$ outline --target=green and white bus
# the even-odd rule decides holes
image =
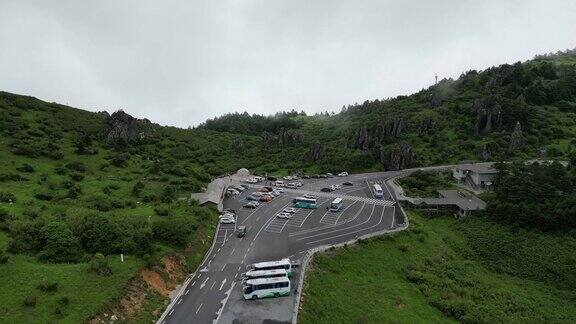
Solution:
[[[318,207],[317,204],[317,200],[314,198],[297,197],[293,199],[293,203],[294,207],[301,208],[305,208],[314,209]]]
[[[336,212],[340,210],[342,208],[343,202],[342,198],[335,198],[331,203],[329,209],[332,212]]]
[[[282,278],[264,278],[258,279],[248,280],[243,287],[244,298],[248,300],[249,299],[256,300],[260,298],[275,297],[286,296],[290,295],[291,288],[290,281],[286,276]]]
[[[383,192],[382,187],[378,184],[374,184],[373,187],[373,194],[375,198],[379,199],[383,198]]]
[[[275,278],[288,277],[288,272],[284,269],[273,269],[271,270],[253,270],[246,272],[243,276],[243,282],[250,280],[265,278]]]
[[[255,263],[247,267],[251,271],[273,270],[277,270],[281,269],[285,270],[288,276],[292,276],[292,268],[290,260],[288,258],[284,258],[284,259],[276,261],[272,261]]]

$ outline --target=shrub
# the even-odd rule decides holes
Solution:
[[[66,168],[73,171],[83,172],[86,171],[86,167],[83,163],[75,161],[67,164],[66,163]]]
[[[96,253],[92,258],[89,263],[89,271],[93,272],[101,276],[108,276],[112,274],[112,270],[109,265],[108,261],[103,254],[99,253]]]
[[[141,192],[144,188],[145,186],[143,182],[139,181],[137,181],[133,186],[132,191],[132,195],[135,196],[139,196]]]
[[[84,179],[84,175],[77,173],[72,173],[69,177],[75,181],[82,181]]]
[[[410,245],[408,244],[400,244],[398,248],[403,252],[405,252],[409,251],[410,247]]]
[[[41,282],[36,288],[43,292],[48,293],[53,293],[57,291],[58,289],[58,283],[56,282]]]
[[[38,254],[38,258],[43,261],[59,263],[71,263],[76,262],[79,260],[81,252],[80,245],[77,238],[73,234],[70,228],[64,223],[57,221],[53,221],[42,227],[41,234],[45,241],[42,251]]]
[[[154,212],[159,216],[168,216],[170,213],[169,209],[165,207],[159,207],[161,206],[154,208]]]
[[[16,201],[16,197],[11,193],[7,192],[0,192],[0,202],[13,203],[17,202]]]
[[[54,168],[54,172],[58,175],[64,175],[68,173],[68,169],[65,169],[67,168],[60,166],[58,166]]]
[[[0,264],[6,264],[9,260],[9,254],[2,250],[0,250]]]
[[[25,297],[24,302],[23,300],[23,305],[27,307],[35,307],[37,303],[37,297],[32,295],[33,296],[29,296]]]
[[[42,191],[35,194],[35,197],[40,200],[49,201],[51,201],[54,197],[54,195],[50,192],[46,191]]]
[[[34,173],[35,171],[35,170],[30,164],[24,163],[19,167],[18,166],[17,171],[28,173]]]
[[[165,186],[160,197],[160,200],[165,203],[168,203],[173,201],[176,197],[176,188],[173,186]]]
[[[123,168],[127,166],[128,165],[129,155],[124,153],[118,153],[111,159],[110,163],[115,166],[118,167]]]
[[[15,181],[28,181],[28,178],[25,177],[18,174],[13,173],[9,173],[7,174],[0,174],[0,182]]]
[[[100,211],[104,212],[109,211],[113,209],[112,203],[108,197],[100,195],[96,195],[89,198],[88,197],[88,202],[90,206]]]

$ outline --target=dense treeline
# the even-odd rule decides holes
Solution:
[[[527,165],[523,163],[499,164],[500,172],[495,182],[495,191],[491,196],[486,214],[490,217],[500,222],[543,230],[569,230],[576,229],[576,167],[574,159],[567,168],[556,162],[546,166],[538,163]]]
[[[287,112],[282,112],[271,116],[267,116],[256,114],[251,115],[247,112],[241,113],[229,113],[217,118],[207,120],[207,121],[198,127],[200,128],[223,132],[258,135],[265,131],[269,133],[277,133],[281,129],[293,129],[298,128],[302,125],[302,121],[296,119],[293,117],[303,116],[307,116],[303,111],[299,113],[294,110]]]

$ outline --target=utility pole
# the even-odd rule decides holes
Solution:
[[[436,73],[435,78],[435,85],[437,85],[438,81],[438,76]]]

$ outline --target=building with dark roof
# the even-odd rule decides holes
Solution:
[[[486,203],[474,195],[460,190],[438,190],[439,194],[439,197],[433,198],[414,198],[410,200],[407,200],[412,208],[418,209],[428,213],[445,212],[451,212],[460,217],[467,216],[476,211],[486,209]]]

